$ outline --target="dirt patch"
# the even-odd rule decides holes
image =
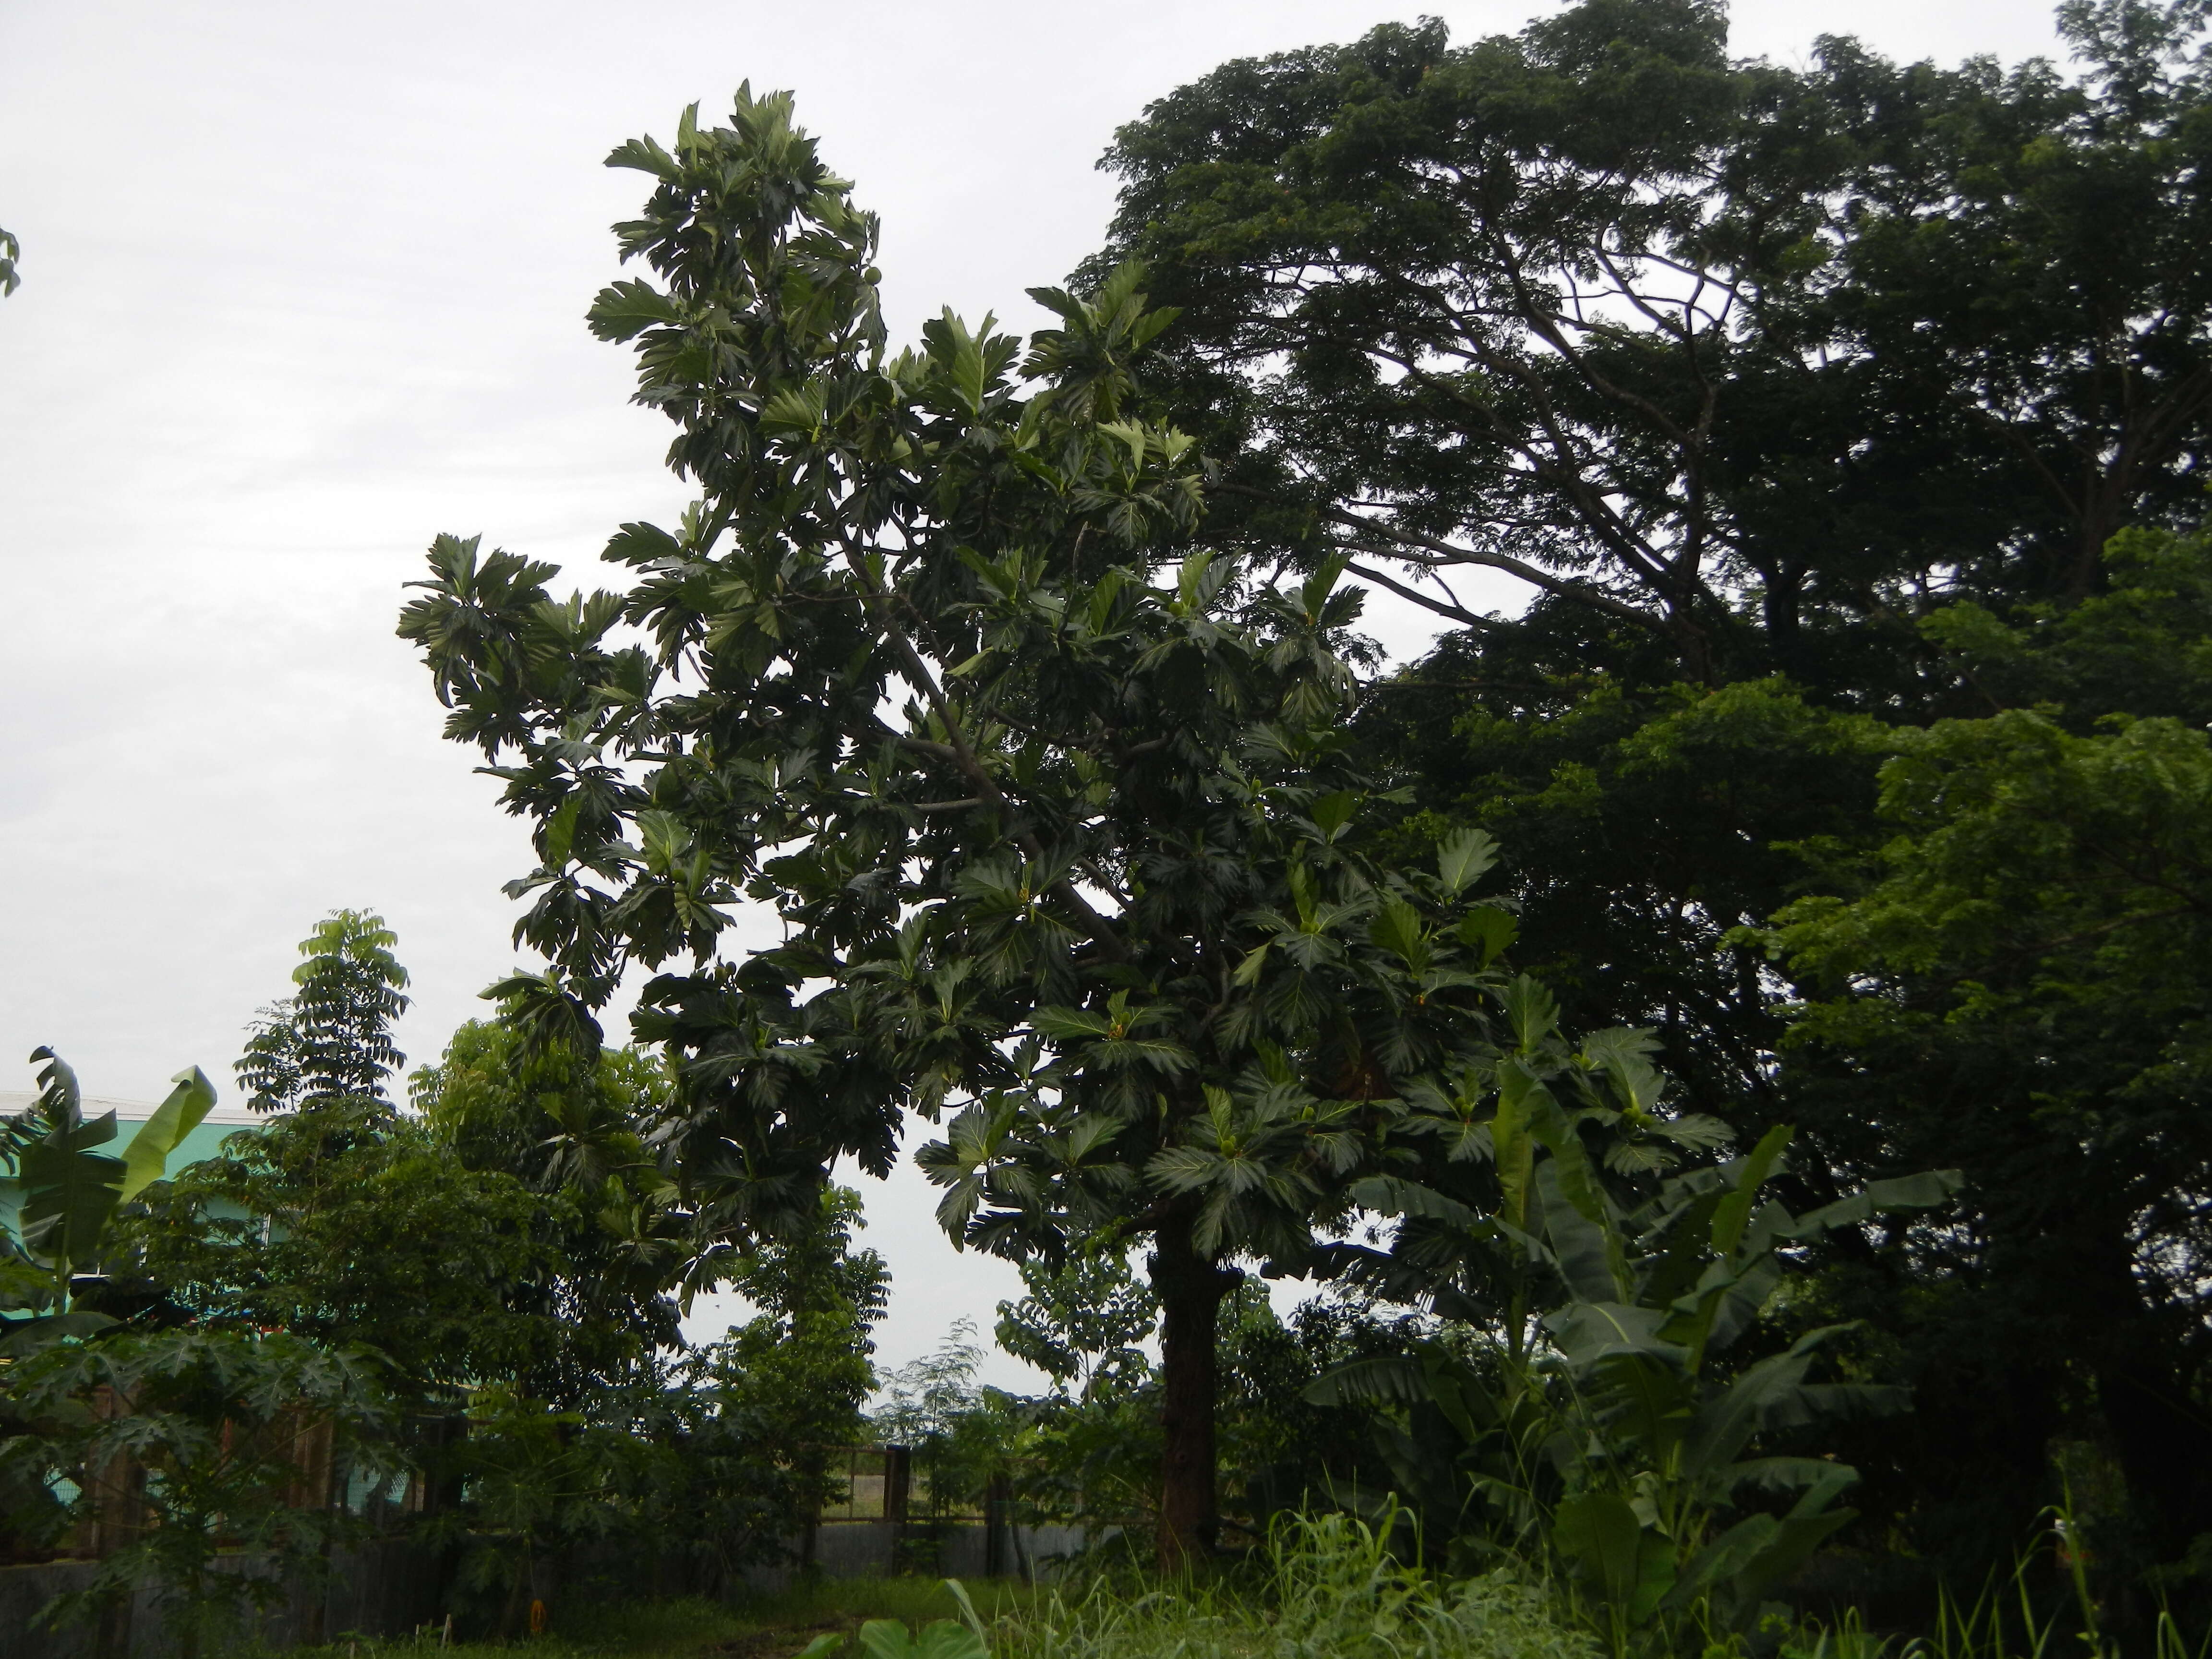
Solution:
[[[854,1617],[841,1615],[804,1625],[782,1626],[754,1632],[702,1650],[733,1659],[789,1659],[822,1634],[856,1632],[861,1621]]]

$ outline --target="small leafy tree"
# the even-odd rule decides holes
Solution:
[[[456,1156],[435,1119],[402,1117],[386,1097],[385,1083],[400,1060],[389,1026],[405,1006],[406,973],[391,952],[396,939],[374,916],[341,910],[304,940],[295,997],[264,1012],[236,1068],[267,1122],[226,1139],[219,1156],[199,1162],[161,1191],[122,1230],[134,1272],[166,1299],[170,1314],[212,1328],[283,1332],[334,1348],[366,1343],[392,1362],[392,1387],[418,1406],[466,1385],[528,1381],[542,1392],[561,1395],[558,1378],[618,1367],[673,1329],[674,1316],[647,1286],[643,1310],[618,1297],[610,1319],[585,1318],[575,1285],[599,1281],[577,1269],[568,1246],[605,1239],[598,1265],[615,1265],[620,1251],[586,1201],[559,1191],[540,1192],[520,1174]]]
[[[404,1062],[391,1036],[392,1024],[408,1006],[406,973],[391,952],[398,939],[378,915],[340,909],[316,927],[299,947],[304,960],[293,974],[295,994],[262,1011],[236,1072],[252,1109],[265,1113],[347,1103],[374,1115],[389,1112],[384,1082]]]
[[[549,568],[441,536],[399,631],[422,647],[454,738],[481,745],[532,829],[540,866],[513,887],[536,901],[517,931],[553,964],[520,998],[536,1025],[582,1034],[630,967],[680,963],[648,983],[635,1030],[681,1059],[677,1105],[654,1136],[706,1240],[806,1218],[834,1159],[886,1170],[903,1111],[951,1122],[920,1162],[947,1193],[939,1216],[957,1241],[1018,1258],[1145,1243],[1163,1317],[1162,1555],[1173,1561],[1210,1547],[1215,1522],[1213,1414],[1216,1313],[1243,1255],[1298,1267],[1349,1206],[1345,1186],[1390,1123],[1458,1111],[1453,1081],[1486,1053],[1489,994],[1519,997],[1492,963],[1510,921],[1468,895],[1495,855],[1479,834],[1450,839],[1434,866],[1385,867],[1360,841],[1362,815],[1389,793],[1346,741],[1358,602],[1333,564],[1297,587],[1186,544],[1200,480],[1188,440],[1138,418],[1137,360],[1170,319],[1146,310],[1133,268],[1084,295],[1036,290],[1060,320],[1029,344],[943,316],[914,350],[890,356],[876,301],[875,228],[791,122],[789,99],[740,94],[726,128],[685,114],[673,150],[639,139],[610,158],[654,180],[645,215],[619,233],[661,280],[616,284],[592,308],[594,331],[637,349],[641,398],[679,424],[671,464],[702,489],[678,529],[624,526],[607,553],[638,575],[630,592],[551,599]],[[731,906],[744,893],[776,908],[785,939],[738,964],[716,960]]]
[[[237,1331],[279,1329],[323,1345],[370,1344],[391,1360],[393,1388],[419,1405],[462,1387],[557,1369],[568,1335],[521,1289],[558,1276],[563,1265],[540,1198],[512,1176],[465,1167],[418,1124],[397,1121],[383,1133],[334,1148],[315,1114],[282,1114],[263,1127],[228,1136],[220,1154],[190,1167],[122,1231],[135,1277],[156,1289],[170,1316]]]
[[[150,1581],[169,1610],[168,1626],[185,1659],[193,1659],[249,1606],[265,1606],[285,1593],[287,1571],[319,1561],[348,1521],[311,1482],[314,1469],[372,1464],[385,1437],[386,1411],[372,1358],[357,1352],[331,1352],[283,1334],[175,1330],[124,1333],[92,1344],[58,1344],[10,1370],[10,1408],[38,1424],[49,1455],[78,1482],[82,1510],[113,1501],[107,1482],[118,1467],[143,1471],[127,1497],[144,1515],[83,1588],[58,1599],[49,1613],[58,1618],[92,1613]],[[219,1571],[216,1558],[229,1547],[274,1558],[275,1571]],[[328,1436],[333,1462],[302,1454],[308,1436]]]
[[[672,1080],[659,1059],[627,1048],[580,1054],[563,1042],[532,1045],[528,1033],[505,1019],[467,1024],[453,1033],[438,1064],[417,1070],[409,1091],[431,1142],[465,1170],[521,1183],[536,1199],[531,1231],[543,1254],[535,1271],[506,1283],[500,1292],[515,1313],[550,1322],[560,1334],[539,1365],[514,1377],[530,1394],[580,1407],[595,1389],[619,1381],[678,1340],[676,1284],[686,1261],[683,1219],[673,1211],[673,1190],[645,1137],[665,1114]]]
[[[1126,1378],[1142,1376],[1150,1366],[1138,1345],[1153,1332],[1158,1316],[1158,1297],[1133,1275],[1126,1255],[1110,1249],[1073,1254],[1056,1264],[1038,1257],[1023,1261],[1019,1268],[1028,1294],[1018,1301],[1000,1303],[994,1334],[1001,1350],[1044,1372],[1063,1391],[1073,1382],[1085,1399],[1098,1387],[1112,1388]]]
[[[854,1249],[858,1195],[835,1188],[823,1194],[817,1223],[736,1262],[731,1281],[758,1311],[725,1338],[667,1363],[638,1363],[565,1400],[550,1402],[508,1383],[473,1393],[468,1435],[434,1461],[441,1474],[465,1495],[429,1525],[430,1534],[459,1548],[464,1587],[494,1599],[493,1627],[511,1635],[528,1601],[534,1572],[592,1547],[599,1559],[632,1562],[659,1588],[669,1568],[686,1573],[690,1587],[717,1589],[742,1565],[779,1556],[824,1501],[830,1449],[852,1444],[862,1424],[860,1407],[874,1384],[869,1333],[882,1308],[887,1275],[875,1252]]]
[[[441,1139],[473,1167],[506,1169],[541,1191],[572,1188],[597,1198],[618,1187],[625,1196],[641,1199],[666,1187],[646,1136],[665,1115],[672,1079],[660,1057],[630,1048],[604,1048],[583,1054],[562,1043],[532,1043],[528,1032],[509,1019],[468,1022],[453,1033],[437,1064],[419,1068],[409,1079],[410,1100]]]

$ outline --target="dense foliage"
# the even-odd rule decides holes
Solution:
[[[2052,1504],[2088,1639],[2148,1640],[2153,1602],[2194,1594],[2211,1541],[2212,538],[2200,526],[2212,401],[2212,35],[2196,0],[2069,0],[2060,22],[2080,67],[1899,64],[1832,38],[1797,66],[1735,60],[1711,0],[1581,0],[1514,34],[1455,43],[1434,20],[1215,70],[1116,136],[1116,221],[1027,342],[945,313],[895,352],[878,309],[878,229],[776,94],[613,153],[651,182],[590,326],[629,349],[696,499],[676,526],[621,526],[618,590],[555,598],[553,567],[441,535],[398,626],[532,839],[516,969],[396,1101],[407,978],[380,918],[333,912],[235,1068],[262,1124],[165,1179],[214,1091],[195,1071],[119,1154],[47,1050],[37,1105],[0,1127],[16,1227],[0,1262],[0,1548],[18,1559],[96,1546],[95,1613],[150,1579],[189,1645],[276,1583],[216,1565],[235,1546],[306,1571],[351,1537],[400,1531],[448,1550],[463,1620],[512,1636],[552,1564],[710,1591],[797,1540],[863,1437],[912,1457],[908,1565],[966,1516],[1076,1522],[1101,1550],[1176,1568],[1242,1556],[1274,1621],[1226,1595],[1044,1603],[1009,1641],[1107,1653],[1200,1630],[1272,1651],[1771,1652],[1826,1607],[1808,1561],[1844,1540],[1825,1582],[1905,1625],[2028,1546]],[[994,1334],[1048,1382],[1029,1398],[981,1387],[972,1329],[879,1380],[871,1338],[890,1286],[839,1165],[885,1173],[914,1115],[950,1237],[1020,1264]],[[1359,630],[1377,592],[1449,626],[1418,661],[1389,665]],[[982,1652],[974,1620],[864,1634],[874,1650]],[[722,1340],[687,1348],[679,1315],[716,1288],[752,1310]],[[744,902],[774,912],[775,944],[732,948]],[[608,1042],[605,1011],[641,990],[628,1048]],[[1267,1279],[1321,1291],[1279,1317]],[[2031,1611],[2068,1586],[2021,1572]]]
[[[457,738],[480,743],[538,830],[537,904],[520,930],[558,964],[538,997],[581,1024],[633,962],[689,961],[649,983],[636,1030],[684,1057],[662,1148],[695,1218],[770,1236],[842,1155],[884,1170],[902,1110],[953,1118],[921,1163],[949,1192],[940,1216],[957,1240],[1022,1257],[1149,1238],[1165,1352],[1163,1551],[1175,1557],[1212,1545],[1214,1322],[1237,1253],[1301,1259],[1344,1206],[1343,1181],[1390,1121],[1419,1117],[1398,1081],[1478,1059],[1503,915],[1462,897],[1491,860],[1481,836],[1459,837],[1429,870],[1384,870],[1357,851],[1352,823],[1376,788],[1343,740],[1350,673],[1340,640],[1357,608],[1328,569],[1290,592],[1198,551],[1162,566],[1197,500],[1184,439],[1115,417],[1134,392],[1127,360],[1164,325],[1123,271],[1089,300],[1048,295],[1065,322],[1030,347],[944,318],[918,352],[887,359],[869,263],[875,231],[790,122],[787,100],[739,98],[729,128],[683,127],[674,153],[642,140],[612,158],[657,179],[649,215],[623,233],[665,282],[607,289],[592,313],[601,333],[636,343],[643,396],[684,426],[672,460],[704,490],[680,532],[625,526],[608,555],[642,571],[632,593],[550,601],[544,568],[444,538],[400,631],[424,647]],[[734,964],[714,953],[740,890],[777,906],[784,941]],[[608,638],[627,622],[651,647]]]
[[[135,1589],[149,1583],[187,1649],[235,1632],[237,1616],[321,1569],[337,1545],[392,1531],[453,1551],[455,1610],[489,1629],[518,1630],[538,1565],[591,1552],[605,1568],[646,1563],[676,1588],[718,1585],[746,1563],[780,1555],[824,1493],[826,1449],[854,1439],[873,1378],[867,1333],[884,1301],[882,1263],[853,1244],[856,1202],[833,1193],[774,1250],[720,1255],[719,1271],[758,1311],[720,1343],[683,1352],[675,1299],[687,1256],[665,1221],[669,1187],[645,1140],[668,1107],[665,1069],[637,1052],[535,1047],[520,1024],[471,1023],[413,1082],[414,1112],[386,1097],[404,975],[379,918],[341,911],[304,942],[299,995],[257,1018],[238,1069],[268,1120],[164,1181],[163,1159],[205,1114],[215,1091],[195,1071],[115,1158],[113,1120],[82,1121],[73,1074],[46,1052],[40,1101],[3,1128],[21,1229],[0,1271],[10,1309],[0,1382],[0,1547],[16,1559],[89,1548],[100,1569],[48,1613],[100,1619],[109,1641]],[[237,1572],[216,1559],[246,1549],[283,1571]]]
[[[2179,1558],[2209,1528],[2201,1214],[2209,1176],[2195,1033],[2205,1017],[2199,805],[2206,629],[2200,517],[2212,396],[2212,300],[2202,258],[2208,91],[2201,8],[2081,0],[2059,18],[2081,67],[1893,64],[1850,40],[1825,39],[1804,65],[1730,60],[1718,6],[1589,0],[1512,35],[1455,43],[1434,22],[1224,69],[1160,101],[1116,139],[1122,210],[1093,273],[1142,256],[1153,294],[1180,307],[1144,405],[1193,432],[1220,466],[1200,535],[1306,567],[1334,558],[1455,625],[1425,660],[1362,689],[1362,735],[1412,775],[1415,811],[1394,831],[1406,858],[1461,824],[1497,835],[1520,926],[1516,959],[1555,991],[1576,1027],[1649,1027],[1686,1099],[1748,1131],[1802,1125],[1783,1191],[1814,1208],[1865,1182],[1956,1164],[1966,1179],[1955,1227],[1852,1229],[1814,1247],[1826,1267],[1800,1318],[1866,1317],[1860,1352],[1915,1389],[1910,1419],[1847,1437],[1892,1535],[1963,1583],[2008,1559],[2062,1488],[2058,1454],[2112,1469],[2097,1525],[2121,1576]]]

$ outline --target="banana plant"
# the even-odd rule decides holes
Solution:
[[[1748,1622],[1768,1592],[1856,1513],[1838,1503],[1858,1479],[1854,1468],[1827,1458],[1758,1455],[1762,1434],[1901,1410],[1909,1401],[1902,1389],[1809,1381],[1822,1349],[1849,1327],[1825,1326],[1731,1374],[1715,1358],[1753,1324],[1783,1278],[1785,1248],[1883,1212],[1936,1207],[1957,1189],[1957,1173],[1943,1170],[1874,1183],[1837,1203],[1798,1217],[1761,1190],[1778,1170],[1792,1130],[1774,1128],[1744,1158],[1664,1182],[1657,1197],[1626,1216],[1602,1202],[1547,1212],[1547,1240],[1575,1297],[1545,1316],[1568,1407],[1552,1453],[1569,1493],[1553,1511],[1552,1547],[1601,1607],[1618,1642],[1658,1615],[1684,1613],[1700,1604],[1728,1626]],[[1723,1525],[1759,1494],[1787,1501],[1787,1509],[1756,1508]]]
[[[104,1150],[119,1133],[113,1111],[87,1121],[74,1070],[49,1048],[40,1047],[29,1058],[41,1063],[40,1097],[27,1109],[0,1122],[0,1164],[9,1171],[0,1190],[16,1207],[16,1226],[0,1286],[15,1310],[45,1310],[42,1316],[9,1321],[0,1353],[9,1353],[64,1335],[83,1334],[107,1322],[103,1316],[75,1309],[75,1286],[82,1272],[99,1260],[111,1220],[118,1208],[163,1177],[168,1158],[213,1108],[215,1088],[198,1066],[176,1074],[171,1092],[117,1156]]]
[[[1496,1203],[1486,1210],[1403,1176],[1370,1179],[1353,1193],[1369,1209],[1400,1218],[1411,1261],[1440,1273],[1438,1300],[1503,1315],[1503,1340],[1480,1363],[1442,1344],[1420,1355],[1349,1366],[1316,1385],[1317,1400],[1360,1398],[1408,1403],[1459,1443],[1448,1463],[1402,1432],[1392,1462],[1433,1487],[1453,1468],[1456,1525],[1477,1534],[1467,1541],[1544,1553],[1590,1598],[1619,1651],[1635,1631],[1699,1607],[1724,1624],[1747,1621],[1765,1594],[1855,1513],[1837,1504],[1856,1472],[1829,1459],[1758,1455],[1761,1434],[1901,1408],[1903,1390],[1809,1381],[1821,1352],[1845,1327],[1808,1332],[1787,1350],[1732,1371],[1719,1358],[1753,1323],[1784,1277],[1789,1248],[1883,1212],[1935,1207],[1958,1187],[1954,1170],[1882,1181],[1801,1217],[1764,1192],[1781,1167],[1793,1131],[1777,1127],[1746,1156],[1665,1177],[1640,1204],[1619,1197],[1622,1174],[1650,1165],[1638,1140],[1656,1122],[1664,1084],[1630,1033],[1605,1033],[1563,1061],[1539,1009],[1509,1012],[1523,1041],[1493,1072],[1494,1105],[1475,1144],[1490,1166]],[[1788,1507],[1751,1508],[1753,1498],[1780,1497]]]

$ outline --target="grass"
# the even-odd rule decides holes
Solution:
[[[1279,1532],[1259,1558],[1221,1576],[1170,1583],[1127,1570],[1038,1589],[1001,1580],[967,1587],[989,1632],[991,1659],[1604,1659],[1604,1646],[1542,1586],[1506,1572],[1451,1583],[1398,1564],[1376,1531],[1347,1516],[1303,1521]],[[726,1605],[697,1598],[568,1609],[545,1635],[509,1645],[361,1639],[294,1651],[298,1659],[516,1659],[520,1648],[532,1659],[790,1659],[822,1635],[852,1634],[867,1620],[891,1620],[915,1628],[957,1614],[942,1580],[905,1577],[817,1581]],[[1915,1637],[1870,1632],[1852,1615],[1832,1628],[1809,1623],[1778,1638],[1779,1659],[2119,1659],[2079,1576],[2075,1618],[2031,1594],[2028,1562],[2007,1583],[1996,1583],[1971,1607],[1947,1601],[1934,1629]],[[2163,1615],[2144,1659],[2212,1659],[2212,1636],[2191,1642]],[[1698,1652],[1687,1627],[1657,1632],[1638,1650]],[[1707,1659],[1729,1659],[1751,1651],[1741,1638],[1718,1637],[1702,1644]],[[847,1643],[838,1659],[861,1659],[856,1644]]]
[[[318,1646],[283,1650],[281,1659],[687,1659],[710,1654],[717,1659],[784,1659],[822,1633],[854,1631],[867,1620],[889,1619],[915,1625],[956,1615],[954,1600],[939,1578],[897,1577],[823,1580],[726,1604],[696,1596],[558,1610],[544,1635],[504,1644],[491,1641],[441,1643],[438,1631],[395,1638],[345,1638]],[[994,1620],[1012,1615],[1035,1595],[1027,1587],[1009,1582],[975,1584],[970,1592],[981,1614]],[[275,1650],[240,1649],[237,1659],[280,1659]]]
[[[1382,1535],[1354,1518],[1337,1515],[1300,1522],[1279,1534],[1249,1578],[1136,1591],[1103,1579],[1083,1593],[1046,1592],[994,1621],[994,1659],[1599,1659],[1595,1641],[1564,1622],[1543,1590],[1500,1574],[1448,1584],[1394,1561]]]
[[[1237,1575],[1170,1586],[1102,1575],[1085,1584],[1040,1590],[1002,1581],[969,1586],[978,1612],[990,1628],[993,1659],[1599,1659],[1594,1642],[1560,1621],[1541,1591],[1500,1575],[1448,1585],[1395,1563],[1377,1534],[1347,1516],[1308,1522],[1280,1534],[1268,1556]],[[512,1644],[465,1643],[441,1647],[435,1633],[399,1641],[357,1638],[293,1651],[294,1659],[517,1659],[518,1648],[540,1659],[788,1659],[820,1635],[855,1631],[866,1620],[890,1619],[912,1626],[956,1616],[955,1602],[940,1581],[917,1577],[818,1581],[726,1605],[695,1598],[571,1611],[543,1636]]]

